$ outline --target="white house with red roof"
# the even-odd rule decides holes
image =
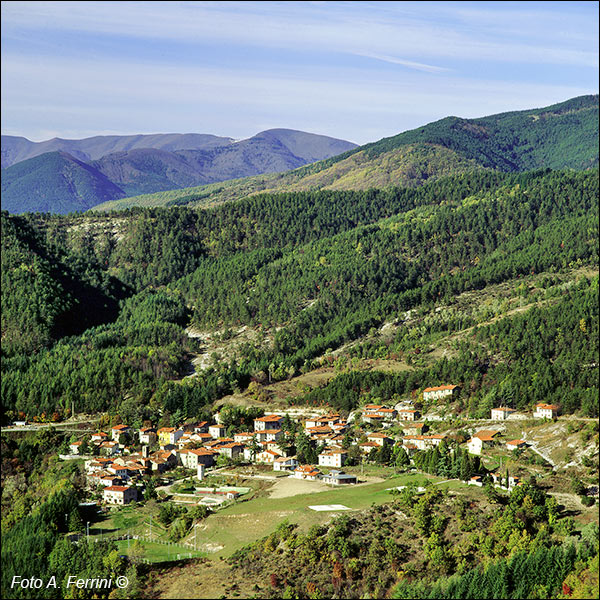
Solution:
[[[272,415],[274,414],[261,417],[254,420],[254,427],[255,431],[272,430],[277,429],[281,429],[283,422],[283,417],[278,415]]]
[[[119,436],[123,434],[127,434],[131,432],[131,428],[129,426],[122,424],[121,424],[111,428],[112,438],[115,442],[119,440]]]
[[[509,418],[513,414],[517,411],[511,408],[505,407],[500,407],[491,409],[491,420],[505,420]]]
[[[426,388],[423,393],[423,399],[426,400],[439,399],[444,398],[450,396],[452,397],[458,395],[460,390],[459,386],[455,385],[442,385],[444,386],[430,387]]]
[[[422,416],[418,410],[410,409],[400,409],[398,412],[398,418],[403,421],[415,421],[417,420]]]
[[[296,468],[294,472],[294,478],[314,481],[320,479],[321,473],[317,468],[311,465],[301,465]]]
[[[543,403],[537,403],[535,409],[536,409],[533,414],[533,418],[543,418],[552,419],[558,416],[559,410],[559,406]]]
[[[112,485],[106,487],[103,491],[103,499],[106,503],[123,505],[133,501],[137,501],[137,491],[136,487]]]
[[[382,446],[392,444],[394,440],[386,434],[379,432],[375,432],[367,435],[368,442],[375,442],[378,446]]]
[[[73,455],[78,455],[80,452],[80,447],[82,444],[81,440],[76,442],[74,442],[69,445],[70,453]]]
[[[319,466],[323,466],[340,468],[346,463],[348,456],[348,452],[343,449],[327,449],[318,455],[318,462]]]
[[[473,454],[480,455],[483,449],[493,445],[495,441],[494,437],[500,432],[491,430],[482,430],[475,433],[467,443],[468,451]]]

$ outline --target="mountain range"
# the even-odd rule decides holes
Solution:
[[[37,143],[19,137],[2,136],[2,178],[2,208],[15,213],[44,211],[62,213],[74,211],[123,209],[133,206],[191,205],[197,207],[220,203],[262,192],[322,190],[362,190],[395,186],[414,188],[448,175],[483,170],[521,172],[543,168],[584,170],[598,165],[598,94],[574,98],[548,107],[503,113],[475,119],[451,116],[410,131],[361,146],[333,138],[285,129],[272,129],[243,140],[199,134],[167,134],[124,136],[100,136],[79,140],[56,139]]]
[[[234,139],[201,134],[167,134],[124,136],[100,136],[79,140],[55,139],[37,143],[20,137],[2,136],[2,208],[15,212],[49,211],[61,213],[87,209],[102,202],[133,195],[170,190],[259,174],[288,170],[353,149],[355,144],[334,138],[286,129],[272,129],[240,141]]]
[[[204,206],[240,198],[262,192],[322,190],[362,190],[394,186],[413,188],[448,175],[476,170],[494,170],[504,172],[523,172],[542,168],[583,170],[598,165],[598,95],[587,95],[543,108],[503,113],[476,119],[465,119],[452,116],[380,141],[357,147],[334,157],[287,172],[264,175],[193,188],[123,199],[96,206],[95,210],[121,209],[133,206],[155,206],[181,204]]]

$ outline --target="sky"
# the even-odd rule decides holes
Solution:
[[[362,144],[405,131],[450,115],[472,118],[501,112],[547,106],[580,95],[598,93],[598,1],[583,2],[159,2],[30,2],[2,1],[1,30],[1,133],[39,141],[53,137],[80,138],[96,135],[147,133],[206,133],[242,139],[269,128],[284,127],[332,136]]]

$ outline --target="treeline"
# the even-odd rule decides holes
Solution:
[[[563,593],[562,584],[574,567],[578,557],[574,546],[556,547],[540,547],[532,553],[520,552],[509,558],[502,559],[491,564],[485,569],[481,568],[473,569],[464,574],[430,586],[425,583],[415,583],[401,582],[395,588],[392,597],[398,599],[482,599],[495,598],[512,599],[537,598],[557,598]]]

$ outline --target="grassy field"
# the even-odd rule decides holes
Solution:
[[[260,497],[244,502],[239,502],[208,517],[198,528],[198,547],[217,557],[227,557],[240,548],[271,533],[279,523],[285,520],[298,524],[301,529],[306,530],[312,525],[325,523],[339,513],[314,511],[307,507],[314,505],[340,504],[354,510],[366,509],[373,504],[380,504],[392,501],[392,496],[387,489],[411,483],[422,485],[428,480],[436,483],[442,479],[420,474],[396,475],[382,482],[342,488],[337,488],[315,493],[300,494],[290,497],[271,499],[267,497]]]
[[[137,540],[144,547],[144,553],[140,558],[151,563],[157,563],[190,558],[197,558],[206,557],[206,552],[195,551],[189,548],[174,544],[161,544],[144,540]],[[134,540],[120,540],[116,542],[119,553],[123,555],[129,555],[133,546]]]

